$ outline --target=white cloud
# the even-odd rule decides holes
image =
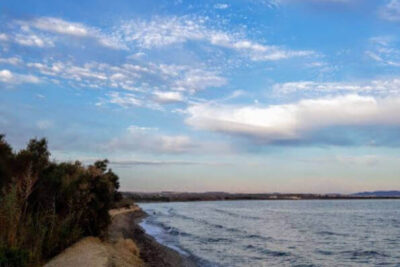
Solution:
[[[140,65],[131,64],[111,65],[105,63],[89,62],[83,65],[77,65],[71,62],[52,61],[48,60],[42,62],[30,62],[25,64],[29,68],[38,71],[42,74],[54,78],[58,82],[62,79],[73,82],[73,86],[82,87],[112,89],[122,89],[137,93],[149,95],[149,99],[152,99],[159,103],[176,102],[185,100],[184,94],[188,93],[192,93],[212,87],[219,87],[225,85],[228,81],[223,77],[219,76],[217,72],[206,70],[185,65],[146,64]],[[128,94],[124,96],[121,94],[113,94],[112,103],[123,104],[123,106],[142,105],[143,103],[133,94]],[[125,96],[128,100],[122,100]]]
[[[38,29],[45,31],[62,34],[77,36],[83,37],[84,36],[88,36],[90,31],[86,26],[80,23],[67,22],[67,21],[58,18],[48,17],[40,17],[42,18],[37,18],[32,21],[29,25]]]
[[[120,166],[127,166],[144,165],[148,165],[152,166],[154,165],[158,166],[163,165],[227,165],[227,163],[210,162],[192,161],[172,160],[137,160],[127,159],[124,159],[120,160],[110,160],[110,164]],[[92,163],[95,160],[91,160]]]
[[[161,102],[154,99],[154,95],[147,96],[147,94],[141,95],[130,93],[111,92],[107,94],[107,100],[102,100],[95,105],[100,106],[106,103],[110,103],[126,108],[131,108],[138,107],[150,109],[155,110],[159,111],[164,109],[160,104],[166,104],[167,102]]]
[[[116,49],[127,49],[126,47],[115,35],[103,33],[100,29],[94,27],[88,26],[82,23],[72,22],[64,20],[60,18],[50,17],[41,17],[28,21],[21,21],[23,20],[16,21],[16,24],[20,25],[23,32],[28,33],[32,36],[37,36],[32,33],[32,28],[40,32],[52,33],[53,34],[71,36],[79,38],[91,38],[97,41],[101,45],[109,48]],[[28,43],[21,37],[15,40],[21,44],[24,43]],[[31,43],[40,43],[40,39],[35,39],[31,36]],[[40,47],[45,47],[45,45],[40,46],[36,45]],[[20,36],[24,36],[21,33]],[[51,46],[54,46],[53,42]]]
[[[31,75],[20,74],[14,73],[6,69],[2,69],[4,70],[0,70],[0,82],[11,84],[33,83],[39,83],[40,81],[40,79],[35,76]]]
[[[0,41],[8,41],[9,39],[8,35],[4,33],[0,33]]]
[[[245,96],[247,95],[246,91],[242,90],[236,90],[234,91],[228,96],[223,99],[225,100],[229,100]]]
[[[312,163],[320,165],[321,164],[326,164],[337,163],[343,165],[347,165],[351,166],[358,165],[363,165],[366,167],[373,167],[381,163],[381,162],[385,162],[399,159],[396,157],[385,156],[372,154],[363,154],[359,155],[359,154],[354,155],[336,154],[338,155],[320,156],[315,158],[309,159],[303,159],[300,161]]]
[[[191,139],[187,136],[180,135],[178,136],[160,136],[160,147],[162,151],[177,152],[184,152],[188,150],[192,145]]]
[[[117,92],[113,92],[109,94],[110,99],[109,102],[115,104],[125,107],[138,106],[140,106],[139,107],[143,105],[143,102],[137,98],[134,94],[121,94]]]
[[[173,90],[192,93],[212,87],[220,87],[227,84],[226,78],[222,77],[218,72],[214,71],[207,70],[186,65],[169,65],[161,64],[158,66],[153,66],[165,79]]]
[[[362,165],[369,166],[369,167],[377,165],[381,160],[382,162],[382,158],[376,155],[371,155],[351,156],[347,156],[344,155],[340,156],[336,156],[335,160],[339,162],[340,163],[342,163],[350,165]],[[386,160],[388,159],[383,159]]]
[[[276,7],[282,4],[301,3],[310,4],[314,6],[315,8],[315,5],[327,4],[338,5],[351,5],[356,6],[360,4],[362,4],[362,0],[263,0],[268,2],[269,1],[273,3],[273,5],[269,5]]]
[[[127,41],[135,41],[142,47],[147,48],[158,47],[172,44],[185,42],[189,40],[201,40],[205,38],[204,27],[201,24],[205,21],[201,20],[177,17],[163,18],[158,17],[150,21],[129,21],[122,25],[122,33]]]
[[[198,129],[220,132],[235,135],[242,135],[261,139],[268,142],[291,140],[301,140],[305,138],[308,133],[318,130],[333,126],[357,126],[380,125],[391,125],[400,126],[400,117],[393,114],[400,114],[400,97],[376,98],[370,96],[351,95],[303,100],[296,103],[276,105],[272,105],[264,107],[254,106],[240,106],[207,104],[197,104],[190,106],[187,110],[188,117],[186,123]]]
[[[210,35],[210,42],[215,45],[228,48],[247,53],[250,58],[255,61],[272,61],[297,57],[310,56],[315,53],[312,51],[301,51],[288,50],[281,47],[269,45],[265,45],[254,42],[247,40],[237,40],[228,34],[224,33],[215,32]]]
[[[157,129],[151,128],[144,128],[133,125],[128,127],[127,131],[125,135],[121,137],[114,139],[105,147],[110,150],[140,151],[154,153],[160,152],[165,153],[181,153],[186,152],[194,146],[191,140],[188,136],[180,135],[167,135],[159,133]]]
[[[334,93],[352,92],[357,93],[370,93],[386,95],[391,94],[400,94],[400,78],[393,78],[395,79],[383,80],[376,80],[361,82],[319,82],[309,81],[291,82],[276,84],[273,86],[273,90],[277,93],[282,94],[288,94],[298,92],[303,92]]]
[[[187,91],[191,93],[194,93],[201,90],[211,87],[221,87],[227,83],[226,79],[218,75],[214,72],[207,71],[200,69],[191,69],[186,72],[182,78],[176,81],[173,88],[180,91]]]
[[[45,130],[50,128],[53,127],[54,123],[52,121],[48,120],[38,120],[36,124],[37,128],[42,129],[40,130]]]
[[[255,42],[231,33],[218,30],[211,29],[206,26],[207,18],[194,18],[185,16],[183,17],[157,17],[150,21],[130,21],[123,24],[121,34],[127,42],[134,42],[141,47],[147,49],[192,41],[201,41],[206,42],[212,45],[230,49],[247,54],[252,60],[259,61],[269,61],[285,59],[295,57],[311,56],[315,53],[311,51],[301,50],[292,50],[273,45],[266,45]]]
[[[17,65],[21,64],[23,62],[20,58],[16,57],[10,57],[8,58],[0,58],[0,64],[4,64]]]
[[[219,4],[215,4],[214,7],[216,9],[225,9],[229,8],[229,5],[225,3],[217,3]]]
[[[70,85],[81,88],[99,88],[115,91],[107,94],[108,101],[101,101],[96,105],[101,105],[105,103],[110,103],[126,107],[143,107],[158,110],[162,110],[161,104],[180,102],[187,100],[187,94],[192,94],[211,87],[219,87],[226,84],[227,80],[214,71],[210,71],[186,65],[144,64],[139,65],[131,64],[112,65],[104,63],[91,62],[81,65],[77,65],[72,62],[53,61],[48,59],[41,62],[29,62],[25,64],[29,69],[37,71],[42,75],[46,76],[47,81],[57,83],[66,82]],[[117,88],[132,92],[128,93],[117,92]]]
[[[389,21],[400,21],[400,1],[398,0],[390,0],[385,6],[381,8],[379,13],[380,13],[381,18],[382,18]]]
[[[37,70],[43,75],[50,76],[59,79],[64,79],[74,81],[77,86],[84,87],[103,88],[105,87],[120,88],[132,91],[136,91],[140,89],[133,87],[144,72],[148,72],[148,70],[143,67],[130,64],[125,64],[121,66],[115,66],[103,63],[94,62],[90,62],[83,65],[77,65],[71,62],[66,62],[56,61],[54,62],[31,62],[26,64],[29,68]]]
[[[176,135],[170,134],[166,134],[157,128],[140,127],[135,125],[130,125],[121,136],[113,138],[113,139],[102,147],[102,148],[111,152],[116,152],[120,155],[132,155],[136,152],[152,153],[159,155],[160,153],[173,154],[189,153],[204,154],[230,154],[234,153],[232,147],[228,144],[224,142],[206,141],[192,140],[192,138],[186,135],[180,134]],[[215,162],[211,164],[220,164]]]
[[[187,66],[178,65],[170,64],[171,65],[163,64],[158,65],[160,66],[156,66],[161,72],[163,74],[170,77],[176,77],[180,75],[189,69],[191,69]]]
[[[313,2],[317,2],[322,3],[320,2],[325,2],[330,3],[328,2],[335,3],[350,3],[355,1],[353,0],[285,0],[289,2],[290,1],[294,2],[297,1],[304,1]]]
[[[163,104],[179,102],[183,101],[184,99],[183,95],[179,92],[175,92],[171,91],[165,92],[161,91],[157,91],[153,93],[154,96],[154,100],[159,103]]]
[[[43,48],[44,47],[52,47],[54,46],[54,42],[50,38],[37,35],[38,34],[26,33],[20,33],[15,35],[14,40],[17,43],[24,46],[30,46]]]
[[[13,78],[13,74],[8,70],[1,70],[0,73],[0,81],[5,82],[10,82]]]
[[[392,36],[379,36],[370,39],[370,49],[366,51],[366,55],[377,62],[381,64],[390,66],[395,67],[400,67],[400,50],[396,47],[395,42],[396,44],[396,38]]]

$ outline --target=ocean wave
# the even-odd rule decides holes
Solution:
[[[328,256],[335,254],[333,251],[321,250],[322,249],[317,249],[316,248],[315,253],[323,255]]]
[[[222,229],[228,232],[234,232],[238,233],[240,232],[245,233],[239,229],[227,227],[221,224],[218,224],[212,223],[204,219],[197,218],[191,217],[178,213],[174,211],[170,211],[170,216],[171,216],[175,218],[180,218],[186,220],[188,220],[194,222],[198,224],[203,224],[203,225],[217,229]]]
[[[190,233],[185,232],[174,227],[167,225],[164,223],[158,221],[152,220],[148,220],[145,222],[149,225],[152,225],[160,228],[163,231],[158,235],[167,234],[176,237],[185,237],[189,238],[193,240],[198,240],[199,242],[206,243],[229,242],[233,242],[234,240],[227,238],[218,237],[218,238],[214,237],[200,236]]]
[[[290,252],[286,251],[273,250],[251,244],[245,246],[245,250],[248,250],[256,252],[260,254],[266,255],[274,257],[288,257],[293,255]]]
[[[399,214],[400,202],[369,202],[368,210],[360,210],[360,205],[366,202],[346,201],[346,207],[338,207],[337,202],[324,201],[284,202],[252,202],[248,201],[244,210],[243,203],[229,203],[228,207],[224,202],[206,203],[197,203],[148,205],[146,212],[150,210],[149,222],[158,223],[164,233],[157,233],[166,237],[166,241],[189,250],[200,267],[220,267],[265,266],[375,266],[381,265],[398,266],[400,255],[398,248],[400,241],[398,234],[400,223]],[[242,211],[253,214],[252,218],[245,217]],[[387,216],[381,216],[384,211]]]
[[[232,212],[220,209],[212,209],[215,211],[219,213],[228,215],[232,217],[238,218],[242,218],[249,219],[258,220],[262,219],[262,218],[254,216],[245,215],[239,214]]]
[[[320,231],[316,232],[317,235],[330,236],[338,236],[345,237],[350,235],[348,234],[340,233],[329,231]]]
[[[340,252],[341,255],[348,258],[353,260],[358,259],[364,259],[379,258],[390,257],[390,256],[382,252],[374,250],[352,250],[350,251],[344,251]]]
[[[245,238],[251,240],[258,240],[272,242],[276,241],[275,239],[271,237],[267,237],[259,235],[253,234],[248,234],[250,235],[246,235]]]
[[[164,233],[167,233],[173,236],[188,236],[186,237],[194,236],[193,234],[185,232],[174,227],[170,226],[158,221],[152,220],[148,220],[144,222],[147,224],[161,228]]]

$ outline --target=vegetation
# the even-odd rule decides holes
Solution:
[[[117,191],[119,187],[118,178],[107,166],[108,160],[97,161],[93,165],[85,166],[78,161],[73,163],[67,162],[58,163],[50,160],[50,153],[45,139],[31,139],[26,148],[18,152],[14,152],[10,145],[4,140],[4,135],[0,135],[0,266],[37,266],[67,247],[82,237],[90,235],[99,236],[103,235],[110,221],[108,211],[121,196]]]

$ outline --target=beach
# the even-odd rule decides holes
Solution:
[[[193,262],[176,251],[160,244],[152,237],[146,234],[143,229],[139,224],[143,218],[144,218],[148,215],[140,209],[133,212],[128,212],[115,216],[109,230],[109,240],[116,242],[115,241],[121,238],[128,239],[132,239],[138,247],[140,251],[140,257],[146,266],[151,266],[158,267],[162,266],[171,267],[186,267],[196,266]]]
[[[94,237],[88,237],[84,238],[62,252],[47,263],[46,267],[53,267],[102,266],[106,267],[111,266],[140,266],[159,267],[163,266],[168,267],[189,267],[196,266],[196,264],[176,251],[160,244],[152,237],[146,234],[143,229],[139,224],[148,214],[135,205],[129,208],[114,210],[109,211],[113,220],[108,229],[107,237],[102,240]]]

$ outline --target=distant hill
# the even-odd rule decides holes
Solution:
[[[361,192],[353,194],[352,195],[352,196],[367,197],[400,197],[400,191],[374,191],[370,192]]]

